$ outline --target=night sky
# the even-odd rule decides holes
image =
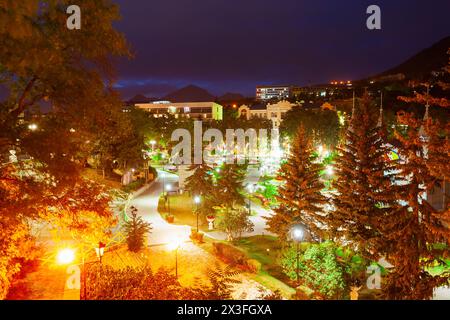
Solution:
[[[118,87],[126,99],[138,93],[157,97],[188,84],[199,85],[217,96],[232,91],[253,97],[256,84],[293,84],[302,85],[323,83],[335,80],[354,80],[381,72],[402,62],[419,51],[450,35],[450,0],[338,0],[144,0],[115,0],[120,6],[123,19],[115,26],[125,34],[133,49],[135,60],[120,61]],[[382,30],[372,32],[366,28],[366,8],[372,4],[380,5],[382,12]]]

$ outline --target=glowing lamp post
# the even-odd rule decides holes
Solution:
[[[249,215],[251,215],[251,198],[250,198],[251,196],[254,192],[256,188],[255,184],[248,184],[247,189],[249,192],[248,201]]]
[[[175,268],[176,278],[178,278],[178,251],[181,246],[181,241],[178,239],[176,239],[174,240],[168,244],[168,246],[169,250],[174,251],[175,251]]]
[[[194,202],[196,205],[196,212],[197,220],[196,218],[197,234],[199,231],[199,205],[201,201],[201,197],[199,196],[195,196],[194,198]]]
[[[166,198],[168,207],[168,211],[169,215],[171,215],[170,204],[170,192],[172,188],[170,184],[168,184],[165,186],[166,194]]]
[[[301,241],[303,241],[305,234],[305,233],[304,229],[302,225],[296,225],[292,227],[291,231],[291,235],[292,239],[296,242],[296,275],[297,281],[299,284],[300,274],[299,276],[300,264],[300,245]]]
[[[74,250],[69,248],[67,248],[59,250],[56,256],[57,263],[61,265],[67,265],[72,263],[75,259],[75,252]]]
[[[333,166],[330,165],[326,167],[326,174],[331,177],[332,176],[334,175],[334,170]]]

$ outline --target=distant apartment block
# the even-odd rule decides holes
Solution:
[[[174,103],[167,101],[154,101],[156,102],[144,103],[137,103],[135,106],[152,114],[155,118],[162,117],[170,114],[177,118],[189,118],[195,120],[223,120],[223,108],[221,105],[214,102],[186,102]]]
[[[257,86],[256,89],[256,99],[261,101],[275,99],[281,100],[290,98],[291,97],[291,93],[292,87],[290,86]]]

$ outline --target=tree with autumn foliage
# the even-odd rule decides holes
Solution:
[[[428,88],[426,93],[419,92],[415,92],[415,97],[408,97],[402,96],[398,97],[399,100],[410,103],[418,103],[423,105],[427,104],[431,106],[436,105],[434,106],[439,106],[445,108],[450,108],[450,101],[447,96],[433,97],[435,96],[430,95],[430,91],[432,84],[428,82],[422,83],[413,82],[414,87],[420,86],[424,86]],[[436,84],[440,88],[445,92],[448,92],[450,89],[450,83],[443,80],[438,80]],[[441,69],[448,75],[450,74],[450,48],[448,51],[449,56],[449,60],[447,65]]]
[[[121,122],[121,99],[112,89],[114,79],[113,58],[123,56],[130,56],[125,38],[111,26],[119,17],[118,7],[107,0],[93,1],[81,0],[76,3],[82,8],[82,29],[69,31],[66,26],[67,15],[66,10],[71,3],[65,0],[40,0],[20,1],[6,0],[0,2],[0,83],[6,90],[6,98],[0,101],[0,215],[8,227],[1,227],[0,238],[0,285],[2,298],[12,276],[20,267],[18,255],[20,243],[30,238],[27,225],[45,221],[50,222],[53,228],[64,229],[75,236],[86,235],[98,238],[89,228],[95,228],[99,232],[107,232],[114,221],[107,205],[110,200],[105,190],[85,179],[82,174],[88,158],[97,153],[98,146],[113,142],[114,146],[100,149],[119,155],[117,135],[123,140],[127,138],[126,122]],[[37,111],[43,106],[51,109],[44,118]],[[29,115],[34,115],[32,130],[28,126]],[[102,135],[106,130],[112,134]]]
[[[277,199],[279,203],[278,207],[274,209],[274,214],[267,219],[268,230],[278,235],[283,239],[287,239],[288,234],[291,227],[296,224],[302,224],[306,226],[313,237],[317,238],[324,237],[324,227],[325,229],[323,207],[326,202],[326,198],[321,192],[324,186],[319,176],[322,166],[314,161],[313,150],[311,143],[307,138],[303,126],[299,126],[298,130],[291,149],[291,153],[287,162],[280,168],[279,177],[285,182],[279,187]]]
[[[444,259],[450,254],[450,212],[447,207],[440,211],[436,210],[427,200],[427,196],[444,177],[440,175],[442,171],[442,165],[448,166],[449,161],[448,152],[440,153],[436,146],[439,139],[443,145],[448,136],[448,132],[438,130],[432,119],[419,120],[411,114],[401,113],[398,117],[399,124],[403,125],[403,131],[397,130],[396,137],[401,143],[399,150],[401,161],[397,163],[398,177],[401,181],[397,197],[405,202],[384,219],[383,227],[386,240],[390,245],[385,247],[388,260],[395,267],[389,274],[383,289],[384,296],[388,299],[432,299],[434,288],[448,284],[449,274],[433,275],[426,269],[437,265],[445,265]],[[439,163],[444,160],[444,164]]]
[[[378,126],[377,112],[372,112],[372,104],[368,95],[366,94],[352,116],[351,122],[345,134],[345,141],[338,149],[338,156],[336,160],[336,180],[334,184],[336,191],[333,201],[334,209],[327,215],[327,223],[331,237],[338,241],[351,246],[361,254],[370,259],[376,259],[380,257],[388,245],[379,226],[383,223],[398,200],[394,191],[392,164],[386,159],[389,151],[385,144],[381,127]]]

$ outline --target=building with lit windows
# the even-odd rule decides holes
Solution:
[[[187,102],[173,103],[169,101],[154,101],[156,102],[144,103],[139,103],[135,104],[136,107],[149,112],[156,118],[171,114],[176,118],[189,118],[195,120],[223,120],[223,108],[221,105],[214,102]]]
[[[290,98],[291,96],[291,91],[292,87],[290,86],[257,86],[256,89],[256,99],[261,101],[275,99],[281,100]]]
[[[252,118],[261,118],[271,120],[274,127],[279,127],[286,113],[293,108],[296,104],[284,100],[276,103],[260,104],[255,105],[251,106],[243,105],[239,108],[238,112],[238,116],[249,120]]]

